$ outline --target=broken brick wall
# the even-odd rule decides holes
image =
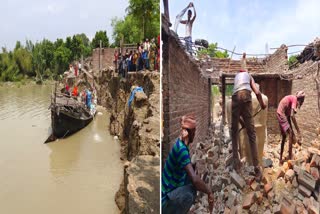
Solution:
[[[109,66],[115,66],[113,65],[114,55],[114,48],[102,48],[101,51],[101,69],[105,68]],[[93,49],[92,58],[92,66],[93,70],[99,70],[99,48],[95,48],[97,49]]]
[[[296,116],[299,128],[300,128],[304,140],[303,142],[304,146],[309,147],[312,140],[317,138],[317,129],[320,125],[320,116],[318,110],[318,97],[316,88],[316,84],[314,78],[318,68],[316,63],[310,61],[303,64],[299,65],[300,66],[293,71],[297,74],[307,74],[296,77],[298,78],[293,80],[293,87],[292,94],[294,94],[300,90],[304,90],[306,95],[305,100],[301,108],[298,112]]]
[[[172,35],[164,35],[162,38],[164,42],[163,49],[163,76],[162,80],[163,90],[163,112],[164,124],[162,150],[163,161],[165,160],[172,145],[180,134],[180,117],[189,113],[194,113],[197,121],[196,132],[194,142],[196,142],[207,135],[207,134],[211,119],[211,103],[210,99],[211,93],[210,80],[201,76],[201,71],[196,62],[194,62],[181,46],[177,38]]]
[[[289,69],[288,65],[287,50],[288,50],[287,46],[283,45],[282,46],[275,51],[275,52],[264,59],[264,62],[267,73],[279,73],[279,74],[283,73]]]

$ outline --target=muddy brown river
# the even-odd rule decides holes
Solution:
[[[40,85],[18,86],[0,86],[0,213],[47,214],[67,213],[86,214],[91,213],[96,214],[119,213],[114,198],[122,179],[124,169],[120,160],[120,144],[107,132],[107,122],[109,118],[107,112],[101,108],[97,109],[99,113],[88,126],[68,138],[45,144],[43,143],[49,135],[50,123],[50,113],[49,109],[51,85]]]

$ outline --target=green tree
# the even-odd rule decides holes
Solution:
[[[289,66],[290,67],[297,63],[298,62],[297,57],[297,55],[291,55],[288,60],[288,64]]]
[[[141,33],[140,40],[149,37],[149,38],[154,37],[159,34],[160,21],[159,6],[160,4],[158,0],[129,0],[129,5],[127,9],[128,15],[132,15],[138,22],[138,26],[142,27]]]
[[[102,47],[109,47],[109,40],[107,36],[107,32],[105,31],[97,31],[94,38],[93,39],[91,44],[92,48],[96,48],[100,47],[100,39],[102,42]]]
[[[217,43],[211,43],[208,48],[205,48],[198,51],[199,58],[200,57],[207,55],[211,57],[220,58],[228,58],[229,56],[227,51],[222,52],[222,51],[217,50]]]
[[[19,72],[20,73],[24,76],[26,75],[30,76],[34,76],[34,73],[32,69],[32,53],[30,52],[26,49],[22,47],[20,47],[14,51],[13,55],[16,65],[18,66]]]
[[[63,46],[61,46],[55,51],[54,56],[54,60],[56,64],[56,66],[55,68],[57,72],[57,74],[63,74],[64,71],[67,70],[68,66],[70,62],[71,54],[72,54],[70,50],[67,48]]]

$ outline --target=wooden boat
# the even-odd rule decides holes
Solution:
[[[55,93],[54,99],[52,99],[50,107],[51,113],[51,117],[52,135],[44,142],[47,143],[55,140],[58,138],[63,138],[72,134],[78,131],[88,125],[92,121],[94,117],[96,112],[95,108],[90,110],[85,106],[85,104],[77,100],[76,99],[65,94],[59,94]]]

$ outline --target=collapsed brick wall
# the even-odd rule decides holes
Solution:
[[[202,76],[199,66],[188,56],[175,37],[171,35],[165,35],[163,39],[164,43],[163,48],[163,77],[162,81],[163,87],[163,107],[164,129],[164,134],[162,146],[163,162],[167,156],[171,146],[179,135],[180,127],[180,117],[188,113],[194,113],[197,121],[196,129],[196,133],[194,141],[196,142],[206,135],[210,124],[211,116],[210,106],[211,86],[210,80]]]
[[[318,67],[317,63],[310,61],[303,64],[299,65],[299,67],[293,70],[297,74],[301,74],[303,73],[308,75],[302,75],[297,77],[297,79],[293,80],[293,89],[292,93],[294,94],[298,91],[303,89],[306,94],[306,97],[303,105],[298,112],[296,117],[297,119],[298,125],[301,130],[304,140],[303,144],[307,147],[309,147],[312,140],[317,138],[317,129],[320,125],[320,116],[318,110],[318,98],[314,77],[317,71]]]
[[[101,51],[101,69],[107,68],[109,66],[115,66],[113,65],[114,55],[114,48],[102,48]],[[97,48],[93,50],[92,57],[92,65],[93,70],[99,70],[99,48]]]
[[[264,59],[264,61],[265,67],[268,73],[279,73],[279,74],[283,73],[288,70],[288,66],[287,49],[288,49],[287,46],[283,45],[280,45],[282,46],[278,49],[272,54]]]

